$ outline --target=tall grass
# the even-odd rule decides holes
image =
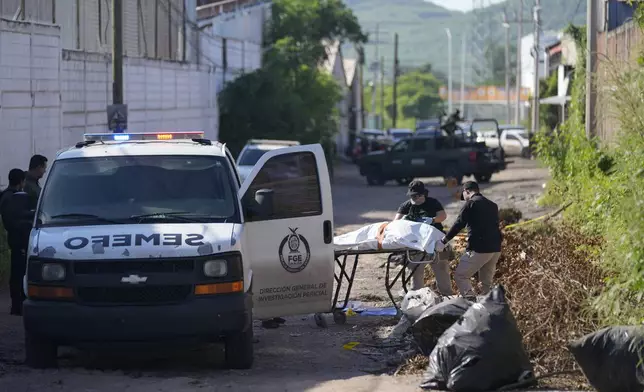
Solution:
[[[566,212],[566,220],[589,234],[600,235],[604,240],[600,261],[600,265],[608,274],[605,290],[593,300],[592,305],[606,323],[619,323],[634,324],[644,322],[644,68],[636,63],[616,63],[608,64],[609,73],[602,80],[601,86],[610,86],[600,90],[600,115],[614,117],[619,125],[619,131],[609,145],[586,137],[584,124],[585,96],[584,77],[585,71],[583,61],[575,71],[569,120],[554,134],[541,133],[537,138],[539,156],[551,169],[552,179],[549,184],[543,202],[553,204],[570,201],[574,203]],[[578,43],[584,46],[581,38]]]

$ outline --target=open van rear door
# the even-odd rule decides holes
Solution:
[[[245,262],[249,261],[252,269],[252,287],[255,317],[261,319],[291,315],[330,312],[332,305],[332,293],[334,278],[333,213],[329,174],[323,150],[319,144],[275,149],[264,154],[256,164],[240,189],[240,196],[245,219],[244,230]]]

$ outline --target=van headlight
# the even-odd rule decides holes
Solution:
[[[46,281],[60,281],[65,279],[66,275],[66,270],[64,265],[55,263],[45,263],[42,266],[41,274],[42,272],[42,279]]]
[[[203,267],[204,275],[208,277],[222,277],[227,275],[228,271],[227,260],[212,260],[205,262]]]

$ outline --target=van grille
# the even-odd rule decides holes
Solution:
[[[128,260],[112,261],[83,261],[74,263],[74,274],[79,275],[119,274],[135,274],[191,272],[194,270],[195,263],[194,260],[167,260],[163,261],[156,259],[152,259],[149,261],[132,261]]]
[[[192,285],[177,285],[173,286],[152,286],[130,287],[81,287],[77,289],[77,296],[81,302],[89,304],[135,304],[139,305],[181,302],[191,295],[192,289]]]

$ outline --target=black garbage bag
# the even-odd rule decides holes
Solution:
[[[440,303],[430,307],[423,312],[412,327],[412,333],[423,354],[429,356],[436,345],[441,335],[457,321],[458,321],[473,303],[462,297],[458,297]]]
[[[644,392],[644,326],[613,326],[596,331],[570,343],[568,348],[592,386],[599,392]]]
[[[458,321],[451,326],[439,339],[429,358],[429,364],[420,388],[446,390],[461,392],[490,391],[518,383],[531,384],[534,380],[533,369],[523,345],[522,338],[508,304],[505,300],[505,292],[502,286],[497,286],[486,296],[477,303],[473,304]]]

